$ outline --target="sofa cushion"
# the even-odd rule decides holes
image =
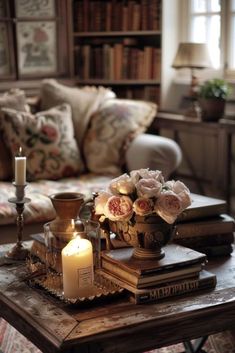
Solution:
[[[7,92],[0,96],[0,109],[5,108],[10,108],[15,109],[21,111],[29,111],[29,107],[26,102],[25,92],[19,89],[11,89],[11,90]],[[9,180],[12,178],[13,172],[12,164],[10,163],[9,162],[11,158],[11,154],[9,150],[3,140],[1,126],[1,113],[0,116],[0,152],[1,150],[0,157],[0,180]]]
[[[41,109],[47,109],[64,102],[70,104],[72,109],[72,114],[74,125],[75,132],[75,136],[80,147],[82,146],[83,141],[83,137],[90,119],[91,114],[98,109],[101,103],[106,99],[115,97],[115,94],[109,89],[102,87],[94,87],[92,86],[80,88],[74,87],[69,87],[60,83],[53,79],[46,79],[42,81],[41,90]]]
[[[40,180],[29,183],[25,190],[25,196],[31,200],[30,202],[25,204],[24,216],[24,220],[26,224],[49,221],[55,218],[55,212],[51,202],[48,196],[55,193],[69,191],[74,192],[78,191],[85,195],[85,201],[92,196],[92,192],[100,191],[106,187],[112,178],[104,176],[99,176],[89,173],[91,174],[84,174],[76,178],[64,178],[57,181],[47,180]],[[15,196],[15,189],[11,182],[0,182],[0,225],[14,224],[16,220],[16,212],[15,205],[8,202],[8,199]]]
[[[27,159],[27,180],[46,179],[57,179],[64,177],[75,175],[83,171],[83,163],[81,159],[80,154],[74,135],[73,125],[71,115],[71,107],[67,104],[55,107],[47,111],[39,112],[34,115],[30,113],[20,112],[12,109],[2,108],[3,115],[2,120],[2,124],[4,131],[4,137],[6,137],[6,142],[10,148],[13,156],[15,155],[20,145]]]
[[[87,167],[91,172],[115,174],[121,173],[121,170],[125,161],[125,151],[133,138],[142,132],[144,132],[151,123],[156,115],[157,106],[153,103],[142,101],[123,99],[109,99],[104,102],[99,110],[93,114],[84,142],[84,154],[86,157],[86,161]]]

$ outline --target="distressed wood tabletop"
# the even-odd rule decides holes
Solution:
[[[110,300],[95,302],[74,307],[52,296],[45,291],[30,286],[23,280],[27,272],[25,263],[10,263],[6,264],[0,263],[0,315],[36,345],[45,353],[134,353],[173,344],[235,327],[235,257],[233,253],[231,256],[210,260],[206,268],[217,275],[217,284],[215,289],[160,300],[153,303],[137,305],[130,302],[126,296],[117,297]],[[0,246],[0,254],[4,250],[4,246]]]

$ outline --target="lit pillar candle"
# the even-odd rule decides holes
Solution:
[[[93,265],[93,256],[92,245],[89,240],[76,237],[69,242],[62,250],[62,262],[63,284],[64,296],[67,298],[72,298],[85,297],[91,294],[93,283],[94,278]]]
[[[19,152],[19,156],[16,156],[15,159],[15,184],[18,185],[25,185],[26,183],[26,157],[22,156],[21,157],[22,150],[20,147]]]

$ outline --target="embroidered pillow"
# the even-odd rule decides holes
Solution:
[[[91,116],[93,112],[97,110],[102,102],[106,99],[115,97],[115,94],[109,89],[102,87],[96,87],[98,88],[92,86],[80,88],[75,87],[71,87],[61,84],[53,79],[46,79],[42,81],[41,90],[41,109],[45,110],[59,104],[67,103],[71,106],[72,110],[72,116],[74,125],[75,135],[77,141],[80,147],[82,146],[84,134],[86,130]]]
[[[84,142],[84,155],[86,159],[87,168],[92,172],[99,173],[103,173],[116,174],[121,173],[125,160],[125,150],[134,137],[143,132],[148,128],[156,114],[157,110],[157,106],[153,103],[142,101],[122,99],[109,99],[103,103],[99,111],[93,114]]]
[[[64,104],[45,111],[39,112],[34,115],[30,113],[21,112],[11,109],[3,109],[2,125],[4,130],[4,136],[13,156],[14,156],[20,145],[21,146],[27,159],[27,181],[39,179],[57,179],[78,174],[79,172],[83,171],[83,165],[74,135],[73,125],[71,115],[71,109],[69,105]]]
[[[2,107],[3,108],[10,108],[22,111],[29,111],[29,107],[26,102],[25,92],[19,89],[11,89],[11,90],[7,92],[0,96],[0,111]],[[12,164],[8,162],[11,158],[11,155],[9,150],[4,142],[2,137],[1,118],[1,113],[0,115],[0,180],[10,180],[12,177],[13,173]]]

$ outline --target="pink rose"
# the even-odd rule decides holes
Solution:
[[[168,181],[163,185],[169,190],[173,191],[179,198],[180,196],[182,208],[184,209],[191,205],[192,201],[190,196],[190,192],[186,185],[182,182],[181,181],[177,181],[171,180],[173,181]]]
[[[110,189],[113,194],[119,194],[128,195],[134,192],[135,190],[135,186],[132,180],[126,173],[112,180],[109,186]]]
[[[136,187],[138,197],[144,197],[146,198],[157,197],[160,195],[162,188],[162,184],[158,181],[154,179],[150,178],[148,179],[141,179],[137,182]]]
[[[179,214],[184,210],[183,206],[182,205],[181,199],[178,195],[173,192],[169,190],[169,191],[164,192],[160,195],[155,204],[155,212],[168,223],[170,224],[174,223]]]
[[[133,207],[132,209],[133,204],[131,199],[127,196],[113,196],[111,197],[110,197],[105,205],[104,210],[104,216],[113,221],[123,220],[124,221],[129,221],[133,214]]]
[[[142,216],[148,215],[152,213],[154,209],[154,205],[152,200],[151,199],[143,198],[137,198],[133,204],[133,209],[136,214]]]
[[[104,214],[104,208],[108,200],[112,195],[110,193],[106,192],[101,192],[95,199],[94,203],[95,213],[96,215],[100,215]]]

